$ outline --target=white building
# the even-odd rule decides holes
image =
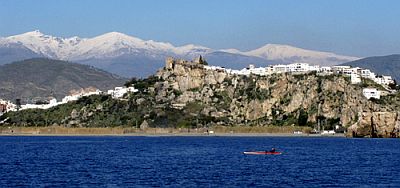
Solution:
[[[80,92],[73,94],[74,95],[65,96],[60,103],[61,104],[67,103],[69,102],[78,100],[80,98],[85,96],[98,95],[102,93],[100,90],[97,89],[92,91],[87,91],[83,90]]]
[[[56,106],[60,104],[60,102],[59,104],[55,98],[54,98],[50,100],[48,104],[29,104],[21,105],[21,110],[32,109],[48,109]]]
[[[362,83],[361,82],[361,76],[358,74],[354,73],[350,75],[351,79],[351,83],[354,84]]]
[[[287,65],[272,65],[267,68],[267,72],[271,74],[276,73],[282,73],[289,72],[289,69]]]
[[[0,99],[0,114],[10,111],[15,111],[16,109],[16,105],[9,101]]]
[[[323,66],[321,68],[320,66],[319,72],[328,74],[332,74],[333,72],[332,73],[332,68],[331,67]]]
[[[249,70],[251,74],[260,75],[266,75],[267,73],[266,68],[260,67],[256,68],[254,67],[250,67]]]
[[[308,68],[310,68],[309,64],[305,63],[293,63],[295,64],[291,64],[287,65],[289,71],[287,72],[307,72],[311,70]]]
[[[359,70],[361,71],[359,72],[362,78],[367,78],[373,80],[374,80],[376,76],[375,73],[372,72],[368,69],[361,69],[363,70]]]
[[[321,69],[319,65],[311,65],[313,66],[309,66],[309,71],[315,71],[320,72]]]
[[[333,73],[339,74],[343,74],[343,72],[348,71],[346,70],[351,69],[351,66],[333,66],[332,69]]]
[[[207,70],[211,70],[222,71],[226,71],[228,70],[223,67],[217,66],[210,66],[206,65],[203,67]]]
[[[357,75],[359,74],[359,70],[360,70],[362,69],[358,67],[354,67],[354,68],[343,69],[342,72],[343,75],[351,76],[353,74],[357,74]]]
[[[115,89],[113,90],[108,90],[107,94],[111,95],[113,99],[114,98],[122,98],[124,95],[125,94],[129,92],[133,92],[134,93],[139,91],[133,87],[115,87]]]
[[[388,85],[394,83],[394,80],[390,77],[392,76],[387,76],[381,75],[383,76],[379,76],[375,77],[374,81],[379,84],[384,85]]]
[[[363,95],[368,99],[372,98],[379,99],[380,99],[381,92],[379,91],[375,88],[364,88],[363,91]]]

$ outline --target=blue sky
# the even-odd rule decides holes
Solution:
[[[188,0],[76,0],[0,0],[0,36],[4,37],[38,29],[44,33],[56,36],[69,37],[73,36],[90,37],[112,31],[121,32],[147,40],[151,39],[164,42],[169,42],[177,46],[192,43],[217,49],[228,48],[236,48],[242,50],[254,49],[268,43],[286,44],[308,49],[334,52],[340,54],[364,57],[369,56],[400,53],[400,1],[396,0],[254,0],[204,0],[198,1]]]

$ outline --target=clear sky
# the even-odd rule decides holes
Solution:
[[[400,53],[400,0],[250,0],[121,0],[0,0],[0,36],[4,37],[37,29],[46,34],[64,37],[78,36],[83,37],[91,37],[111,31],[121,32],[147,40],[151,39],[156,41],[169,42],[176,46],[192,43],[217,49],[232,48],[243,50],[255,49],[267,43],[286,44],[308,49],[334,52],[340,54],[364,57],[378,55],[385,55]]]

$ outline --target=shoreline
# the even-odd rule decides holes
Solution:
[[[0,137],[5,136],[29,136],[38,137],[42,136],[47,137],[45,136],[52,137],[62,136],[69,137],[67,136],[76,137],[80,136],[85,137],[103,137],[107,136],[114,137],[329,137],[346,138],[345,134],[341,133],[334,134],[330,135],[316,134],[300,134],[278,133],[217,133],[206,135],[208,134],[200,134],[192,133],[194,134],[186,133],[182,133],[160,134],[139,133],[129,134],[42,134],[12,133],[8,134],[2,133]]]
[[[305,127],[245,127],[224,127],[220,126],[205,128],[197,128],[193,129],[181,128],[148,128],[144,129],[119,127],[105,128],[69,128],[57,126],[52,126],[50,127],[0,127],[0,136],[146,136],[150,137],[155,136],[199,136],[203,137],[216,136],[222,136],[229,137],[227,136],[248,137],[346,137],[346,135],[342,133],[328,134],[309,134],[309,128]],[[295,132],[299,132],[300,129],[302,134],[295,134]]]

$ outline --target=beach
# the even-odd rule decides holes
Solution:
[[[189,129],[185,128],[149,128],[145,129],[129,128],[118,127],[110,128],[69,128],[57,126],[53,126],[49,127],[0,127],[0,136],[260,136],[283,137],[319,137],[323,136],[336,137],[345,137],[345,134],[341,133],[331,134],[309,134],[308,127],[303,127],[304,131],[300,131],[300,127],[223,127],[221,126],[206,128]],[[297,131],[296,134],[293,132]]]

